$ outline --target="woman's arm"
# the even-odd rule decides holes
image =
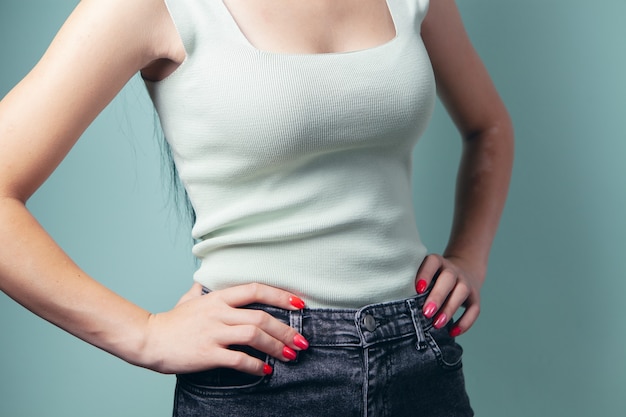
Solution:
[[[68,19],[39,63],[0,103],[0,254],[0,289],[30,310],[80,338],[135,364],[164,372],[177,372],[227,366],[262,375],[267,369],[261,361],[226,348],[233,344],[248,345],[285,360],[284,345],[297,350],[294,330],[263,314],[232,308],[254,302],[261,302],[295,310],[289,293],[259,285],[238,287],[200,297],[200,287],[194,286],[173,311],[154,315],[118,296],[87,275],[63,252],[26,209],[25,203],[62,160],[86,128],[134,74],[156,62],[180,63],[184,57],[184,50],[163,0],[83,0]]]
[[[424,313],[430,317],[435,316],[436,327],[444,327],[461,305],[465,307],[465,311],[451,332],[455,336],[467,330],[479,315],[479,291],[485,277],[490,249],[505,202],[513,163],[513,130],[510,118],[484,66],[469,40],[454,0],[436,0],[430,2],[430,8],[422,27],[422,35],[431,59],[435,74],[439,95],[463,137],[463,154],[458,174],[454,218],[450,239],[443,256],[433,255],[426,258],[418,271],[417,284],[418,292],[423,292],[438,273],[438,278],[425,304]]]

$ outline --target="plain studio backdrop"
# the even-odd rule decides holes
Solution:
[[[492,254],[488,278],[483,291],[483,312],[476,326],[459,340],[465,348],[464,363],[468,388],[477,417],[626,416],[626,330],[626,100],[626,0],[526,0],[458,0],[467,27],[514,119],[517,140],[515,169],[510,195]],[[163,175],[153,111],[141,81],[136,77],[88,130],[67,158],[29,203],[29,207],[60,244],[88,272],[125,297],[154,312],[168,310],[188,287],[195,267],[190,251],[189,225],[178,218],[168,201],[167,176]],[[170,416],[174,378],[135,368],[68,335],[0,295],[0,416]],[[460,151],[460,140],[444,110],[438,105],[431,125],[415,149],[414,198],[421,235],[431,251],[442,251],[450,228],[455,173]],[[0,0],[0,96],[6,94],[35,64],[77,0]]]

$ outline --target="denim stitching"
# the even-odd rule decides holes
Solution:
[[[302,310],[295,311],[289,311],[289,323],[290,327],[294,328],[299,334],[302,334]],[[299,360],[300,352],[296,350],[296,358],[289,362],[294,363],[298,363]]]
[[[369,393],[369,349],[364,347],[362,356],[363,360],[363,366],[364,370],[363,381],[363,386],[362,390],[363,394],[363,417],[367,417],[369,409],[368,399]]]
[[[411,317],[416,333],[417,339],[416,348],[418,351],[422,351],[428,347],[424,330],[420,321],[419,312],[414,300],[406,300],[408,306],[412,313]]]

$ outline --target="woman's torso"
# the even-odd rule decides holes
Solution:
[[[427,0],[394,0],[370,2],[386,20],[362,46],[341,36],[317,37],[318,42],[268,43],[258,25],[243,15],[240,1],[168,0],[168,7],[186,49],[185,62],[161,82],[147,82],[181,178],[196,212],[194,253],[202,260],[194,278],[212,290],[248,282],[262,282],[296,292],[304,297],[309,306],[350,307],[405,297],[414,293],[414,274],[425,253],[414,222],[410,182],[412,149],[431,115],[434,98],[434,79],[428,58],[418,32],[426,11]],[[295,53],[309,44],[312,51],[345,51],[329,53]]]

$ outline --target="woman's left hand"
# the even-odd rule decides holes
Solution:
[[[433,318],[433,326],[438,329],[446,326],[461,306],[465,309],[450,331],[451,336],[455,337],[467,331],[477,319],[480,311],[480,290],[484,278],[483,273],[473,271],[471,263],[459,257],[431,254],[426,257],[420,266],[416,278],[416,289],[419,294],[423,294],[430,286],[432,281],[436,280],[425,302],[423,310],[424,314],[427,318]]]

